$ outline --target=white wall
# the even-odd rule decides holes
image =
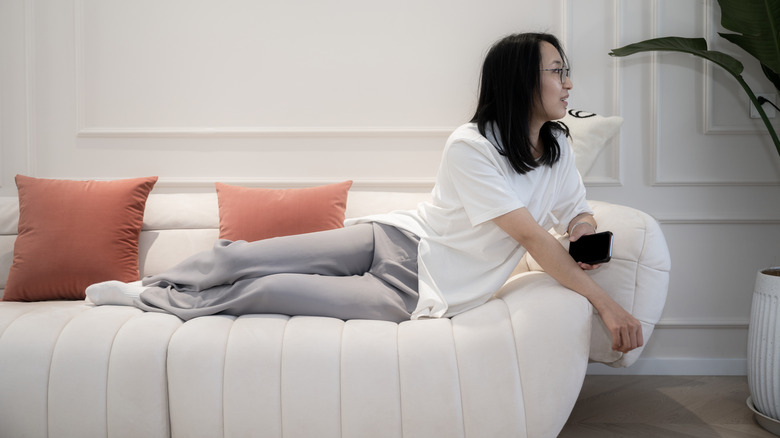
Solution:
[[[513,31],[536,30],[556,33],[564,40],[574,71],[571,107],[626,118],[620,138],[611,143],[585,178],[591,198],[621,203],[645,210],[660,220],[672,251],[673,269],[666,312],[640,363],[626,371],[634,373],[744,373],[746,332],[753,283],[757,269],[780,262],[780,158],[760,126],[747,117],[747,99],[730,76],[682,54],[642,55],[617,60],[606,55],[612,48],[656,35],[707,36],[714,45],[719,22],[716,2],[703,0],[630,1],[626,0],[461,0],[333,1],[167,0],[0,0],[0,195],[14,195],[14,174],[59,178],[113,178],[159,174],[157,191],[211,190],[214,180],[281,187],[302,179],[311,184],[353,179],[356,186],[430,190],[447,133],[472,115],[481,58],[492,41]],[[763,93],[772,89],[748,58],[748,81]],[[724,42],[714,46],[739,54]]]

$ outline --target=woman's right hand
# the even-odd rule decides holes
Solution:
[[[610,298],[610,302],[600,308],[597,308],[600,317],[612,336],[612,349],[624,353],[628,352],[644,345],[643,335],[641,323],[628,312]]]

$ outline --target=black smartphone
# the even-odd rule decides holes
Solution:
[[[576,241],[570,242],[569,253],[575,261],[581,262],[592,265],[608,262],[611,258],[613,243],[613,233],[609,231],[605,231],[589,235],[583,235]]]

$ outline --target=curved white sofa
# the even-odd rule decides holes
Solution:
[[[96,306],[84,301],[0,302],[0,436],[7,437],[373,437],[555,437],[563,426],[579,394],[589,358],[615,366],[630,366],[641,353],[641,348],[624,355],[610,350],[611,340],[587,300],[555,283],[529,259],[520,264],[517,274],[487,304],[450,319],[389,322],[275,315],[209,316],[183,322],[175,316],[118,306]],[[666,242],[656,222],[644,213],[622,206],[592,202],[601,229],[611,229],[616,235],[613,260],[593,274],[610,294],[642,321],[646,342],[660,316],[666,297],[670,262]],[[197,251],[210,248],[218,234],[218,207],[215,193],[152,194],[148,200],[139,249],[142,275],[157,273]],[[428,194],[351,190],[347,217],[413,207]],[[17,217],[16,198],[0,198],[0,288],[4,287],[12,257]]]

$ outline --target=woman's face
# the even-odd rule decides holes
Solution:
[[[560,70],[566,68],[560,55],[556,48],[550,43],[543,41],[540,45],[541,60],[540,101],[538,97],[533,112],[533,119],[538,123],[544,123],[548,121],[560,119],[565,116],[568,103],[569,91],[573,86],[571,80]],[[563,76],[563,83],[561,79]]]

